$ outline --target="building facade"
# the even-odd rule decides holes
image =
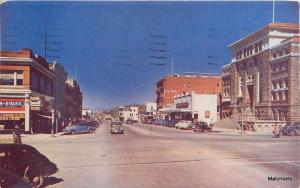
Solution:
[[[264,120],[285,121],[289,123],[300,121],[300,86],[299,43],[299,25],[288,23],[271,23],[264,27],[229,46],[232,52],[232,58],[231,63],[222,68],[222,82],[221,117],[226,117],[243,112],[244,117],[250,116],[254,120]]]
[[[27,132],[31,131],[36,132],[48,132],[51,130],[52,122],[52,114],[54,98],[53,93],[53,82],[55,76],[52,70],[49,68],[47,63],[44,58],[37,55],[33,55],[33,52],[29,49],[23,49],[20,51],[0,51],[0,122],[1,128],[10,130],[13,129],[15,125],[19,125],[21,129]]]
[[[169,111],[171,115],[171,119],[187,120],[196,121],[203,121],[209,123],[207,124],[214,123],[218,120],[217,105],[218,99],[218,95],[214,94],[197,94],[194,92],[191,93],[188,93],[176,96],[175,95],[174,102],[174,109]]]
[[[58,121],[57,122],[59,125],[65,118],[65,104],[66,106],[65,97],[66,93],[65,92],[65,85],[68,75],[64,68],[63,64],[57,63],[52,63],[54,64],[49,64],[50,69],[54,72],[55,75],[54,80],[54,99],[55,97],[54,105],[54,109],[55,109]]]
[[[73,122],[77,122],[82,120],[82,104],[83,96],[79,85],[77,81],[73,79],[68,79],[65,84],[65,120],[69,122],[71,121]]]
[[[119,106],[118,111],[118,116],[120,121],[125,122],[128,120],[140,121],[139,120],[139,107],[137,106]]]
[[[167,76],[157,82],[156,88],[157,98],[156,100],[157,104],[157,108],[161,108],[170,105],[174,104],[174,96],[183,94],[184,93],[189,93],[194,92],[200,94],[217,94],[221,93],[221,77],[217,75],[207,74],[185,74],[183,75],[175,75]]]

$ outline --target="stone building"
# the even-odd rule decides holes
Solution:
[[[290,23],[270,23],[264,27],[235,42],[229,46],[232,52],[232,56],[231,63],[222,67],[222,85],[221,116],[222,118],[243,112],[244,119],[282,121],[292,123],[300,120],[300,86],[299,43],[299,25]]]

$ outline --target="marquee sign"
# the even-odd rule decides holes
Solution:
[[[25,109],[25,99],[23,98],[0,98],[0,111],[24,111]]]
[[[177,103],[176,106],[177,109],[184,108],[188,108],[189,106],[188,102],[183,102],[185,103]]]

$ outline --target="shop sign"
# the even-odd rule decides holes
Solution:
[[[188,102],[183,102],[185,103],[177,103],[176,106],[177,109],[184,108],[188,108],[189,106]]]
[[[42,106],[42,102],[40,101],[31,101],[30,104],[31,107],[41,107]]]
[[[24,104],[25,106],[25,99],[23,98],[0,98],[0,110],[5,111],[24,111],[25,109]]]
[[[10,113],[6,114],[0,114],[0,120],[19,120],[23,118],[25,118],[25,114],[17,114]]]

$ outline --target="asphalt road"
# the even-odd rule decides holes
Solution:
[[[222,188],[226,187],[241,188],[250,187],[257,188],[261,187],[272,188],[278,187],[289,188],[298,188],[300,184],[300,137],[282,137],[278,139],[265,136],[226,135],[219,133],[195,133],[191,131],[177,130],[172,128],[135,124],[137,125],[125,125],[125,135],[111,135],[110,126],[102,125],[94,134],[65,135],[39,142],[34,142],[32,145],[58,165],[60,171],[47,179],[47,187],[75,187],[134,188],[147,187],[151,188],[202,187]],[[280,178],[276,180],[268,180],[268,177]]]

